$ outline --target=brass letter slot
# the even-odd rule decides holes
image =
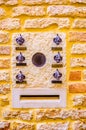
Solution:
[[[20,95],[20,100],[56,100],[60,98],[60,95]]]
[[[66,105],[66,88],[58,88],[60,89],[56,88],[55,89],[49,88],[35,88],[37,89],[29,88],[13,88],[13,99],[12,97],[13,104],[12,102],[13,108],[56,108],[54,107],[58,108],[65,107]]]

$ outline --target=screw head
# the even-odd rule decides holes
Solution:
[[[58,33],[57,35],[53,40],[53,42],[57,45],[59,45],[62,41],[63,40],[59,37]]]
[[[18,75],[17,74],[16,78],[19,82],[23,82],[24,78],[25,80],[25,75],[22,75],[24,74],[20,71]]]
[[[61,76],[62,78],[62,73],[58,71],[60,70],[57,69],[55,73],[53,75],[54,78],[58,80],[60,80]]]
[[[23,56],[21,52],[20,53],[16,58],[16,59],[19,63],[23,63],[21,62],[25,61],[25,57]]]
[[[62,61],[62,57],[59,51],[58,54],[54,56],[54,60],[58,63]]]
[[[19,37],[16,38],[16,42],[20,45],[22,45],[25,41],[21,34],[20,33]]]

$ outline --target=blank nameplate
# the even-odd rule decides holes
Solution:
[[[53,88],[48,89],[40,88],[42,89],[36,88],[38,89],[34,88],[36,89],[29,88],[25,89],[26,88],[22,89],[24,88],[20,89],[22,88],[13,88],[12,93],[12,104],[13,108],[55,108],[66,107],[66,88],[62,88],[52,89]]]
[[[16,66],[26,66],[28,64],[24,63],[16,63]]]
[[[53,83],[62,84],[62,81],[54,80],[50,81]]]
[[[16,81],[16,84],[26,84],[28,82],[24,81],[21,81],[23,82]]]
[[[54,51],[62,51],[62,47],[52,47],[51,49]]]
[[[60,64],[56,63],[58,64],[52,64],[52,67],[56,68],[59,67],[63,67],[63,64]]]
[[[25,47],[16,47],[16,50],[27,50],[27,48]]]

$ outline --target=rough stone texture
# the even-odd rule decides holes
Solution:
[[[86,58],[72,58],[71,61],[71,67],[86,67]]]
[[[7,0],[7,2],[3,2],[7,5],[14,5],[18,4],[18,0]]]
[[[56,109],[46,109],[48,110],[44,109],[46,110],[37,110],[36,113],[36,120],[40,120],[53,119],[59,119],[60,118],[61,119],[65,119],[70,117],[70,111],[66,110]]]
[[[66,0],[22,0],[22,3],[26,5],[37,5],[46,3],[51,4],[67,4],[68,1]]]
[[[0,0],[0,4],[10,5],[14,5],[18,4],[18,0]]]
[[[79,44],[73,44],[71,52],[73,54],[86,54],[86,50],[85,47],[86,49],[86,44],[82,44],[78,43]]]
[[[47,12],[49,15],[50,16],[67,16],[76,17],[77,16],[82,17],[86,17],[86,7],[84,6],[85,7],[81,7],[69,6],[62,5],[60,6],[49,6],[47,10]]]
[[[86,108],[86,95],[76,95],[75,97],[74,95],[73,101],[73,105],[76,106],[85,106]]]
[[[81,42],[86,42],[86,35],[85,31],[86,27],[86,0],[0,0],[0,30],[5,30],[0,32],[0,57],[1,55],[0,64],[0,122],[0,130],[66,130],[70,129],[77,130],[86,130],[86,115],[86,71],[84,67],[86,67],[86,44]],[[61,55],[62,55],[63,59],[61,63],[63,64],[63,69],[59,68],[63,75],[62,80],[65,79],[65,74],[69,74],[66,76],[69,83],[69,92],[67,91],[67,107],[59,109],[58,108],[50,109],[26,109],[20,108],[22,109],[16,109],[12,108],[12,99],[11,95],[12,91],[12,87],[22,87],[23,85],[27,88],[33,87],[35,88],[39,87],[44,88],[44,87],[49,88],[55,88],[64,87],[65,82],[66,80],[63,81],[63,84],[58,85],[56,84],[52,85],[51,82],[53,73],[55,72],[56,68],[49,68],[49,65],[52,66],[52,63],[56,63],[53,58],[57,51],[51,51],[51,46],[56,47],[62,47],[62,51],[60,51]],[[26,59],[27,66],[19,67],[16,66],[16,56],[18,56],[20,51],[16,51],[14,47],[19,47],[15,39],[21,32],[25,39],[25,43],[21,47],[27,47],[27,51],[21,51]],[[44,68],[38,69],[32,64],[32,55],[38,51],[42,51],[47,57],[46,63]],[[21,70],[25,74],[26,78],[27,84],[17,84],[16,86],[16,74]],[[57,46],[53,43],[53,39],[58,33],[62,39],[61,45]],[[70,57],[72,57],[73,61],[72,65],[79,68],[71,68],[70,63]],[[67,64],[64,57],[67,52],[68,57]],[[67,73],[65,71],[65,65],[68,65]],[[7,71],[13,66],[15,70]],[[66,51],[65,44],[67,41],[67,51]],[[29,33],[23,35],[24,32]],[[11,75],[13,75],[13,83]],[[38,35],[34,32],[39,32]],[[8,29],[9,33],[5,31]],[[49,32],[52,33],[54,34],[49,34]],[[68,125],[70,121],[70,126]],[[34,34],[30,34],[33,32]],[[11,61],[12,58],[12,63]],[[73,122],[73,127],[72,125]]]
[[[1,70],[0,73],[0,81],[9,81],[10,79],[10,71]]]
[[[32,112],[31,111],[29,112],[20,112],[19,116],[18,114],[18,119],[19,119],[23,120],[28,121],[32,119]]]
[[[71,3],[84,3],[85,5],[86,1],[86,0],[70,0]]]
[[[46,0],[22,0],[22,3],[26,5],[36,5],[37,3],[37,5],[41,4],[46,3]]]
[[[75,121],[72,125],[73,130],[86,130],[86,121]]]
[[[69,80],[73,81],[80,80],[81,80],[81,71],[70,71]]]
[[[10,91],[10,84],[0,84],[0,94],[8,94]]]
[[[9,33],[8,32],[0,31],[0,43],[5,43],[9,41]]]
[[[35,130],[34,125],[35,124],[29,123],[30,124],[24,123],[13,122],[12,125],[12,130]]]
[[[75,19],[73,24],[72,27],[73,28],[84,28],[85,30],[86,26],[86,19]]]
[[[77,109],[73,109],[70,111],[71,115],[71,119],[73,120],[82,119],[86,119],[86,110],[82,110],[81,108],[81,110]]]
[[[48,110],[44,109],[46,110],[37,110],[36,113],[36,120],[43,121],[43,120],[54,119],[54,120],[57,119],[64,119],[64,120],[68,118],[71,118],[72,120],[81,119],[79,118],[84,119],[86,118],[86,110],[82,110],[81,108],[81,110],[75,109],[66,110],[58,109],[46,109]]]
[[[0,130],[10,130],[10,123],[9,122],[1,121],[0,122]]]
[[[32,118],[32,111],[25,112],[21,111],[14,111],[6,110],[5,112],[4,110],[3,117],[6,119],[17,119],[26,121],[30,121]]]
[[[0,18],[3,16],[5,16],[5,12],[6,13],[4,9],[2,8],[0,8]]]
[[[68,0],[46,0],[46,3],[51,4],[67,4]]]
[[[41,123],[37,125],[37,130],[68,130],[69,126],[69,125],[68,121],[67,123]]]
[[[7,110],[3,112],[3,117],[8,120],[9,119],[17,118],[17,117],[19,113],[19,111],[13,111]]]
[[[0,68],[10,68],[11,63],[10,59],[0,59]]]
[[[73,41],[73,42],[77,41],[78,43],[78,41],[83,42],[81,41],[86,42],[86,33],[84,32],[69,32],[69,41]]]
[[[20,19],[16,18],[6,18],[8,19],[0,20],[0,29],[5,30],[19,29],[20,27]]]
[[[11,53],[11,47],[9,46],[0,46],[0,55],[10,55]]]
[[[13,10],[13,16],[27,15],[30,16],[44,16],[46,12],[45,11],[45,7],[43,6],[17,6],[19,7],[14,7]]]
[[[67,18],[43,18],[39,19],[31,19],[33,20],[30,19],[26,20],[25,23],[24,27],[27,28],[45,28],[51,25],[52,25],[56,24],[58,27],[59,28],[69,28],[70,26],[70,20]]]
[[[84,82],[80,83],[71,83],[69,86],[69,92],[72,93],[85,93],[86,91],[86,83],[82,83]]]
[[[15,33],[13,36],[12,45],[13,49],[12,56],[12,63],[13,71],[12,75],[13,87],[19,88],[20,87],[28,87],[29,85],[29,88],[46,88],[44,87],[50,88],[55,87],[55,84],[53,84],[52,85],[51,80],[55,80],[53,76],[52,76],[56,69],[51,67],[51,66],[53,59],[53,55],[51,49],[52,46],[56,47],[56,45],[53,41],[53,38],[56,37],[57,33],[46,32],[42,33],[38,32],[40,33],[21,33],[22,37],[25,39],[25,43],[22,45],[27,47],[27,50],[24,54],[26,58],[27,67],[21,67],[22,71],[22,72],[26,77],[27,84],[16,84],[16,78],[15,78],[18,73],[19,73],[20,69],[19,67],[16,67],[16,61],[15,56],[20,55],[18,54],[20,53],[15,51],[15,47],[19,45],[17,44],[16,43],[16,37],[20,36],[19,35],[19,33]],[[32,57],[36,52],[40,52],[43,53],[46,57],[47,60],[44,66],[40,67],[40,68],[35,66],[32,62]],[[64,58],[63,56],[64,64],[65,63],[65,50],[66,42],[65,44],[66,36],[64,33],[58,33],[58,34],[62,39],[62,41],[60,45],[58,46],[63,48],[63,52]],[[64,67],[58,69],[62,74],[63,72],[63,74],[60,80],[64,81],[63,82],[63,84],[58,84],[58,86],[65,86],[65,64],[62,66]],[[27,70],[28,68],[28,72]],[[31,43],[33,44],[30,44]],[[40,77],[42,78],[39,78]]]

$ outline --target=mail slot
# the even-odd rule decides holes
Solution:
[[[20,95],[20,100],[56,100],[60,98],[60,95]]]
[[[13,85],[12,94],[12,104],[13,108],[45,108],[50,107],[48,108],[57,107],[65,107],[66,105],[66,59],[65,55],[66,41],[66,35],[63,33],[59,32],[55,33],[54,32],[32,33],[26,32],[22,33],[14,33],[12,39],[12,49],[12,87]]]
[[[46,107],[50,108],[59,107],[57,108],[61,107],[65,107],[66,105],[66,88],[53,89],[45,88],[35,88],[37,89],[33,88],[34,89],[29,88],[25,89],[27,88],[13,88],[12,93],[13,93],[12,100],[12,106],[15,108],[48,108]]]

